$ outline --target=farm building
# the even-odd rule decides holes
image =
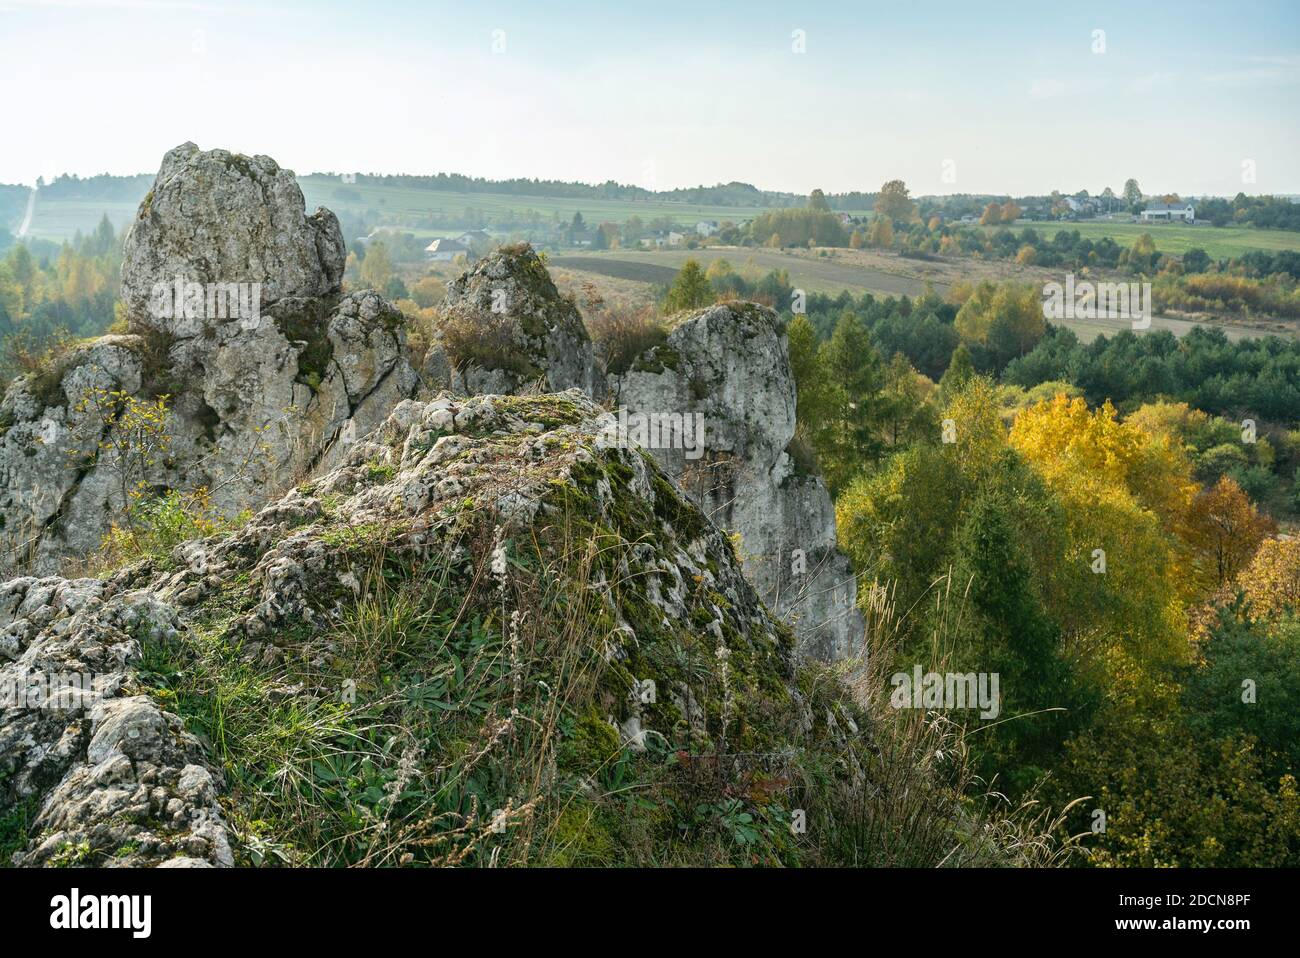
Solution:
[[[469,255],[470,249],[466,244],[456,239],[442,238],[433,240],[426,248],[426,256],[429,261],[440,262],[451,261],[457,256],[462,254]]]
[[[1180,220],[1191,223],[1195,218],[1195,213],[1193,205],[1189,203],[1175,204],[1156,203],[1149,206],[1141,212],[1141,218],[1143,222]]]

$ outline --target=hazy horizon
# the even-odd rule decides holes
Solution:
[[[503,182],[512,178],[482,177],[472,172],[459,170],[404,171],[375,169],[350,171],[360,176],[425,177],[442,175],[461,176],[493,182]],[[1162,195],[1176,193],[1185,200],[1205,197],[1230,198],[1240,193],[1251,196],[1297,197],[1300,192],[1264,191],[1253,189],[1242,189],[1232,193],[1189,193],[1172,190],[1146,190],[1147,195]],[[937,198],[971,196],[1000,196],[1021,197],[1051,194],[1050,189],[1041,194],[1024,192],[978,193],[973,191],[920,193],[910,192],[914,198]],[[59,175],[76,175],[83,179],[98,175],[123,176],[154,176],[157,171],[139,171],[123,174],[104,171],[89,173],[62,171]],[[595,187],[610,181],[609,178],[598,180],[560,180],[553,178],[530,177],[517,178]],[[733,180],[719,183],[698,183],[679,187],[663,188],[660,192],[667,193],[677,189],[685,190],[723,187],[740,181]],[[297,178],[316,176],[339,176],[341,171],[325,170],[291,170]],[[811,190],[798,191],[769,189],[761,184],[744,183],[764,193],[784,193],[806,197]],[[874,193],[879,191],[878,186],[857,190],[833,191],[823,190],[828,196],[841,195],[854,192]],[[1062,195],[1071,196],[1078,190],[1062,189],[1054,186]],[[1081,186],[1093,196],[1100,195],[1100,191]],[[641,185],[617,182],[620,187]],[[1118,197],[1122,191],[1120,187],[1112,187]],[[34,185],[30,184],[0,183],[0,185]],[[51,177],[45,177],[46,184],[52,182]],[[199,148],[209,148],[200,143]]]
[[[657,4],[654,17],[582,2],[550,10],[511,2],[466,9],[443,3],[304,4],[296,0],[260,5],[129,0],[0,0],[0,75],[29,95],[13,98],[0,182],[33,184],[38,176],[153,173],[165,151],[184,141],[270,156],[301,175],[328,170],[628,183],[659,191],[737,181],[789,193],[875,191],[885,179],[903,178],[916,195],[1011,194],[1121,188],[1133,176],[1148,194],[1213,195],[1300,193],[1294,99],[1300,80],[1300,8],[1277,2],[1242,3],[1227,11],[1196,3],[1091,4],[1085,12],[1011,3],[991,14],[951,3],[796,6],[761,2],[722,11],[673,2]]]

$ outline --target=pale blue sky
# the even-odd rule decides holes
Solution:
[[[5,92],[0,182],[32,182],[39,173],[154,172],[164,151],[182,141],[271,155],[295,171],[459,172],[490,177],[523,176],[636,183],[660,189],[736,180],[789,191],[875,189],[887,178],[902,177],[915,193],[1099,191],[1134,175],[1146,191],[1189,193],[1300,192],[1300,9],[1295,2],[1009,3],[856,2],[493,3],[489,2],[168,2],[164,0],[0,0],[0,81]],[[795,30],[804,30],[806,53],[792,52]],[[1105,53],[1094,53],[1094,30],[1105,30]],[[1254,160],[1256,182],[1242,182],[1245,160]]]

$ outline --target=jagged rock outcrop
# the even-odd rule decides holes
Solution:
[[[143,643],[166,643],[175,637],[179,624],[174,610],[146,592],[117,592],[103,581],[27,577],[0,585],[0,794],[0,806],[19,821],[35,820],[38,830],[12,863],[22,865],[74,865],[96,861],[122,865],[167,863],[172,866],[233,865],[226,826],[216,798],[222,779],[178,717],[162,710],[154,698],[131,692]]]
[[[104,504],[122,502],[121,482],[110,471],[85,467],[96,456],[104,431],[98,404],[91,408],[82,401],[87,397],[105,397],[117,390],[133,396],[140,392],[146,375],[148,348],[144,338],[133,336],[107,336],[79,346],[38,373],[22,377],[10,385],[0,400],[0,572],[17,567],[54,568],[60,555],[85,553],[97,547],[108,522]]]
[[[517,721],[538,728],[561,692],[557,656],[576,656],[584,676],[562,707],[567,744],[558,748],[547,776],[587,781],[622,747],[642,751],[652,735],[673,746],[743,757],[760,751],[774,776],[795,755],[794,744],[845,735],[829,704],[814,705],[794,686],[793,636],[767,614],[723,534],[684,499],[646,453],[601,443],[612,417],[576,391],[553,396],[452,398],[401,402],[377,432],[351,446],[339,467],[289,492],[230,535],[181,544],[166,561],[144,560],[104,580],[26,579],[0,586],[0,687],[20,686],[33,676],[88,671],[94,682],[58,706],[29,704],[0,711],[0,806],[33,808],[33,820],[18,864],[227,865],[242,858],[217,803],[224,777],[171,709],[191,670],[186,659],[217,651],[245,684],[265,670],[298,716],[337,715],[339,663],[348,610],[378,590],[389,596],[408,583],[435,580],[446,585],[446,609],[421,609],[431,623],[458,618],[471,606],[518,631],[521,620],[500,610],[535,584],[504,585],[516,563],[507,561],[506,542],[523,570],[554,562],[538,579],[544,589],[556,575],[565,610],[545,599],[522,613],[525,618],[553,614],[574,631],[562,634],[549,620],[535,623],[541,646],[526,667],[517,631],[485,651],[491,663],[511,659],[518,678],[497,669],[509,722],[482,719],[493,744]],[[386,759],[410,776],[442,776],[454,758],[437,752],[416,760],[398,749]],[[447,651],[439,643],[412,665],[421,675],[446,668]],[[399,705],[403,697],[381,687],[371,695]],[[465,838],[446,814],[447,843]],[[657,682],[658,696],[638,692],[642,680]],[[456,719],[452,704],[444,703],[439,722]],[[715,757],[712,775],[735,774]],[[441,843],[422,841],[410,845],[420,854]],[[555,811],[576,800],[563,790]]]
[[[155,283],[177,280],[200,283],[259,283],[263,309],[286,299],[315,299],[339,292],[347,253],[336,216],[326,208],[304,217],[304,199],[292,171],[280,168],[272,158],[261,155],[249,157],[219,149],[203,151],[189,141],[165,154],[154,184],[142,204],[124,248],[121,297],[136,322],[182,338],[202,334],[205,316],[182,319],[155,317],[152,302]]]
[[[637,419],[632,428],[653,425],[652,416],[703,417],[703,448],[654,448],[650,452],[717,525],[740,534],[740,549],[747,576],[772,610],[793,624],[806,651],[832,661],[857,651],[864,625],[856,606],[856,580],[848,558],[838,550],[833,503],[821,477],[803,472],[789,451],[795,430],[796,393],[784,330],[773,310],[749,302],[717,305],[677,318],[664,343],[648,350],[610,383],[613,404]]]
[[[450,380],[444,384],[463,394],[508,394],[540,382],[544,393],[576,388],[598,400],[606,393],[604,377],[595,361],[591,340],[576,304],[559,293],[538,254],[527,244],[498,248],[449,285],[441,322],[442,350],[434,357]],[[425,377],[437,382],[437,373]]]
[[[702,416],[705,425],[703,454],[697,459],[682,449],[652,449],[653,455],[720,527],[740,535],[746,572],[770,608],[793,622],[805,651],[829,661],[848,655],[860,641],[864,625],[856,606],[856,582],[848,559],[838,550],[833,503],[821,478],[801,472],[787,451],[795,432],[795,386],[784,332],[771,310],[751,304],[719,305],[676,320],[668,341],[631,362],[630,369],[605,381],[595,365],[589,337],[576,306],[557,292],[541,260],[525,245],[493,252],[450,286],[445,310],[452,333],[466,340],[475,331],[501,354],[499,328],[508,332],[511,352],[526,375],[508,369],[446,366],[446,353],[435,351],[436,371],[426,376],[462,393],[515,392],[542,378],[554,389],[576,387],[633,417]],[[494,301],[505,313],[492,314]]]
[[[397,309],[374,292],[342,293],[343,242],[336,218],[323,208],[308,216],[292,173],[267,159],[184,145],[169,152],[126,240],[121,284],[131,334],[94,340],[8,388],[0,408],[0,569],[54,570],[62,557],[94,551],[132,489],[209,488],[216,508],[229,515],[263,503],[315,467],[328,466],[343,446],[375,428],[398,401],[413,394],[418,380],[405,355],[403,321]],[[110,449],[127,395],[143,402],[167,396],[166,444],[131,467]]]

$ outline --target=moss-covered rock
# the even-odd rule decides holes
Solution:
[[[88,863],[157,864],[183,851],[210,864],[253,861],[269,851],[296,862],[476,861],[493,851],[519,863],[795,862],[800,850],[779,827],[791,803],[740,799],[758,777],[794,778],[801,753],[846,744],[799,685],[791,631],[771,617],[742,573],[730,540],[694,508],[645,453],[601,443],[607,414],[576,390],[556,395],[403,401],[370,440],[359,442],[339,466],[284,496],[232,534],[182,544],[167,563],[140,562],[83,588],[97,614],[81,615],[62,595],[71,584],[27,585],[7,621],[26,647],[72,657],[120,640],[124,656],[118,679],[78,709],[35,726],[19,713],[0,718],[0,737],[10,743],[8,799],[38,794],[42,806],[19,861],[52,862],[70,845]],[[184,751],[150,753],[173,778],[176,803],[109,805],[130,815],[100,822],[87,793],[111,758],[83,738],[50,763],[48,748],[93,709],[128,708],[143,721],[186,730]],[[353,819],[359,807],[389,819],[392,833],[368,832]],[[731,828],[742,816],[767,822],[756,845]],[[75,795],[48,797],[59,780],[81,782]],[[210,774],[187,800],[192,764]]]
[[[576,388],[597,399],[605,394],[605,384],[595,360],[589,335],[575,304],[559,293],[540,258],[528,243],[498,248],[449,285],[440,323],[442,344],[453,367],[454,389],[469,393],[512,393],[540,380],[547,392]]]

